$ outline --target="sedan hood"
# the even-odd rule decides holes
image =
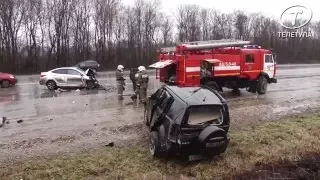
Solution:
[[[13,74],[5,73],[0,72],[0,76],[15,76]]]

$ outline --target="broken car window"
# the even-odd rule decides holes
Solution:
[[[178,100],[174,100],[172,104],[168,113],[168,115],[171,119],[176,120],[183,112],[184,114],[184,107],[182,106],[182,102]]]
[[[190,125],[194,125],[204,123],[209,121],[213,121],[216,123],[214,124],[219,124],[222,122],[222,118],[221,107],[219,106],[213,106],[209,105],[211,106],[198,106],[192,107],[189,109],[189,113],[188,124]]]
[[[165,91],[162,95],[161,100],[159,107],[163,110],[164,110],[170,99],[170,95],[166,92]]]

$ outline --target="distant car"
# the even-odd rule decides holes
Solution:
[[[39,82],[40,85],[45,85],[50,90],[55,90],[58,88],[79,88],[92,87],[95,83],[95,82],[91,77],[86,74],[86,72],[79,68],[75,67],[61,67],[63,68],[59,68],[51,70],[47,72],[41,72]]]
[[[11,86],[14,86],[17,82],[17,80],[15,76],[11,74],[0,72],[0,84],[2,88],[7,88]]]
[[[99,69],[100,65],[97,61],[91,60],[85,60],[87,61],[80,62],[74,66],[77,67],[83,70],[84,71],[85,71],[90,68],[90,69],[94,69],[92,70],[97,71]]]
[[[151,154],[155,157],[166,157],[173,154],[179,153],[190,158],[210,156],[218,155],[225,152],[230,140],[227,136],[230,120],[228,106],[222,96],[216,91],[212,89],[204,87],[181,87],[164,85],[148,98],[145,108],[144,120],[150,132],[149,143],[149,147]]]

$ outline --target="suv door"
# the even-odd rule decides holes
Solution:
[[[156,103],[156,104],[152,118],[150,124],[151,126],[149,127],[152,127],[158,122],[162,120],[161,117],[162,115],[166,115],[164,114],[167,109],[167,108],[170,104],[171,97],[169,93],[165,91],[164,90],[160,96],[160,97]]]
[[[161,89],[158,89],[155,93],[150,96],[152,97],[149,97],[145,111],[146,111],[145,114],[145,122],[146,120],[147,124],[149,124],[155,108],[156,103],[163,91],[163,88],[159,88]]]
[[[80,72],[73,69],[68,69],[67,82],[68,86],[71,87],[80,87],[84,86],[83,77],[82,73],[80,73]]]

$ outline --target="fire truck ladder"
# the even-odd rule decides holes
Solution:
[[[244,41],[235,39],[223,39],[221,40],[216,40],[204,41],[200,41],[186,42],[180,43],[188,50],[194,50],[209,49],[223,47],[234,47],[239,46],[248,45],[252,42],[248,41]],[[176,47],[168,47],[166,48],[161,48],[161,52],[166,53],[174,52],[176,51]]]
[[[223,42],[213,42],[209,43],[193,44],[184,44],[185,48],[188,50],[193,50],[210,49],[214,48],[229,47],[233,47],[247,45],[251,43],[250,41],[237,41],[229,42],[225,42],[221,41]]]

